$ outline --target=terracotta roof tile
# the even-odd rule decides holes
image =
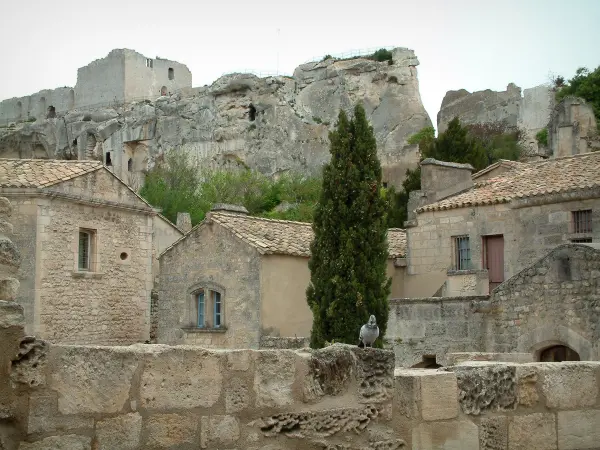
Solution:
[[[209,214],[211,220],[219,224],[247,243],[255,248],[262,254],[283,254],[310,257],[310,247],[314,234],[310,223],[268,219],[233,213],[223,212],[213,212]],[[405,257],[406,252],[406,231],[401,229],[393,228],[388,230],[389,258]]]
[[[525,198],[543,195],[581,190],[600,186],[600,152],[593,152],[574,156],[535,162],[515,164],[510,168],[499,175],[474,184],[473,188],[431,204],[418,208],[416,212],[422,212],[503,203],[507,203],[516,198]],[[477,180],[477,173],[473,177]]]
[[[97,170],[104,166],[100,161],[58,160],[30,159],[0,159],[0,187],[8,187],[41,188],[53,185]]]

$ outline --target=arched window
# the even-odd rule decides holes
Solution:
[[[131,158],[129,158],[127,164],[127,168],[128,172],[132,172],[133,170],[133,159]]]
[[[168,71],[168,79],[170,80],[174,80],[174,70],[173,68],[169,68]]]
[[[566,346],[562,345],[555,345],[545,349],[540,352],[540,362],[552,362],[575,361],[580,361],[580,357],[578,353],[570,348]]]
[[[225,322],[224,311],[224,289],[211,283],[206,283],[194,287],[190,292],[190,298],[188,320],[187,326],[190,328],[216,329],[224,329]]]

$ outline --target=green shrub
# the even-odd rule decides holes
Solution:
[[[320,117],[314,116],[313,117],[313,121],[318,124],[321,124],[322,123],[322,119]]]
[[[393,63],[393,59],[392,52],[386,49],[383,48],[378,50],[369,57],[369,59],[370,59],[380,62],[388,61],[388,65]]]
[[[545,147],[549,146],[548,145],[548,132],[547,128],[545,128],[541,130],[536,134],[536,138],[537,142]]]
[[[334,58],[330,55],[328,54],[324,56],[321,61],[324,61],[329,59],[333,59]]]

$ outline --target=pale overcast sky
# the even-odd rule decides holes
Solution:
[[[579,66],[594,68],[600,65],[600,0],[415,0],[411,1],[397,0],[307,0],[290,2],[285,0],[109,0],[85,2],[66,0],[28,0],[4,6],[0,18],[0,40],[3,44],[3,68],[0,72],[0,99],[29,95],[42,89],[76,85],[76,69],[106,55],[114,48],[131,48],[149,57],[159,56],[185,63],[193,73],[193,86],[210,84],[222,74],[247,69],[291,74],[296,66],[314,57],[373,47],[395,46],[413,48],[420,61],[418,69],[422,99],[433,122],[446,91],[463,88],[472,91],[486,89],[503,90],[510,81],[524,88],[548,82],[551,72],[570,78]]]

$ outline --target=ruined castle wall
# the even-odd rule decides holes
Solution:
[[[51,90],[43,90],[29,96],[4,100],[0,102],[0,126],[7,126],[10,122],[25,121],[30,121],[34,119],[45,119],[48,112],[48,107],[53,106],[56,113],[65,113],[74,107],[74,93],[73,88],[67,87],[62,87]]]
[[[77,82],[75,88],[75,107],[79,108],[93,105],[106,106],[112,103],[123,102],[125,95],[125,58],[122,50],[113,50],[104,58],[98,59],[85,66],[78,69],[77,78]]]
[[[207,348],[259,348],[261,330],[260,283],[260,254],[231,233],[218,225],[205,224],[190,232],[187,237],[176,246],[164,253],[160,258],[160,276],[158,308],[158,343],[200,345]],[[220,292],[224,313],[222,317],[223,326],[219,329],[206,328],[198,329],[197,303],[195,293],[202,288]],[[210,321],[211,317],[204,317]]]
[[[150,59],[134,51],[128,50],[124,50],[125,72],[125,81],[124,85],[125,99],[134,99],[142,97],[158,97],[166,90],[165,94],[178,92],[184,88],[191,88],[192,84],[192,75],[188,68],[183,64],[177,62],[164,59]],[[172,68],[172,72],[168,71]]]
[[[385,339],[387,348],[392,348],[396,354],[396,367],[411,367],[424,362],[424,357],[435,358],[436,362],[443,366],[447,365],[446,354],[456,352],[483,351],[482,315],[474,312],[472,303],[484,301],[488,297],[439,297],[435,298],[414,298],[390,299],[390,311]]]
[[[486,350],[491,351],[513,351],[537,353],[553,345],[565,345],[576,351],[582,360],[600,360],[600,331],[597,325],[600,321],[600,251],[597,244],[567,244],[558,247],[541,259],[498,287],[492,296],[491,309],[488,319],[489,327],[486,331]]]

